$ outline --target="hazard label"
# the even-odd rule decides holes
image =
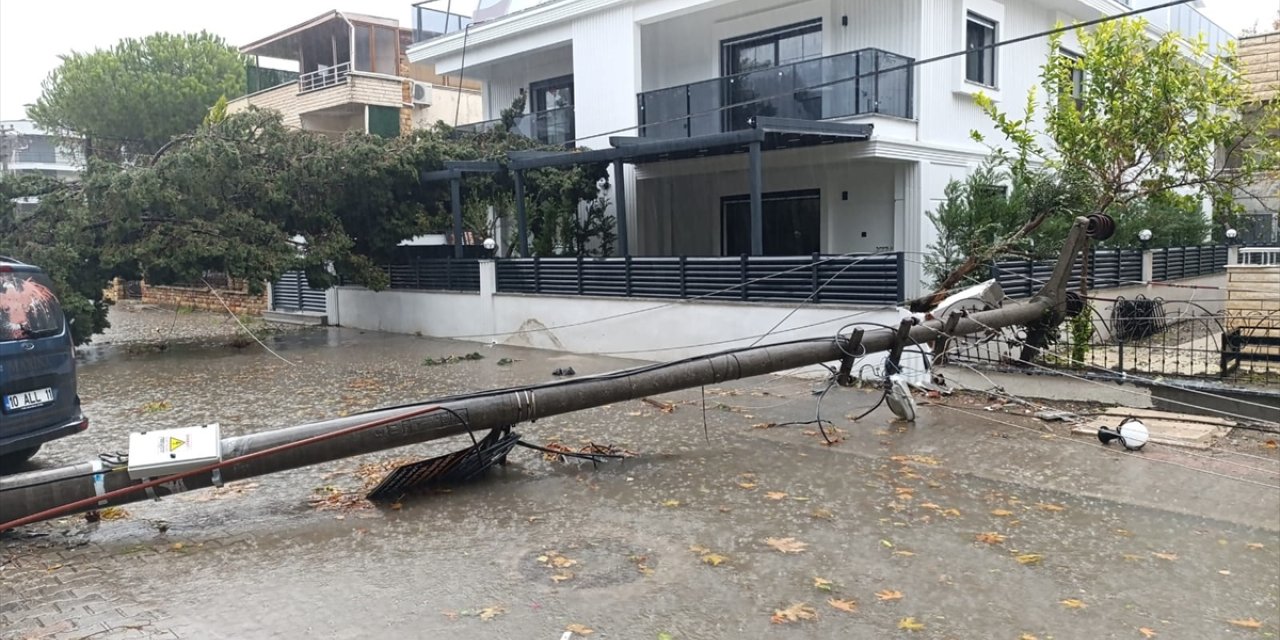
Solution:
[[[172,452],[181,447],[187,444],[187,441],[174,437],[168,437],[168,450]]]

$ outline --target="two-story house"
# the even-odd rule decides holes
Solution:
[[[919,282],[919,256],[936,237],[925,214],[943,200],[946,183],[971,171],[990,151],[969,137],[972,130],[995,133],[972,98],[980,91],[1018,112],[1049,53],[1047,37],[990,49],[983,46],[1075,22],[1130,11],[1154,0],[542,0],[484,21],[479,13],[470,28],[409,47],[409,61],[432,64],[445,77],[480,81],[485,119],[494,119],[520,95],[526,95],[527,113],[520,130],[545,141],[592,148],[591,152],[521,160],[527,169],[584,159],[613,162],[622,254],[640,256],[719,256],[902,251],[909,290]],[[1231,38],[1191,6],[1183,5],[1147,13],[1153,34],[1170,29],[1205,37],[1217,48]],[[931,58],[968,49],[968,54],[930,62]]]
[[[11,175],[40,175],[61,180],[72,180],[79,176],[85,159],[83,145],[75,141],[62,138],[40,129],[31,120],[0,120],[0,172]],[[37,198],[29,197],[16,200],[17,212],[22,213],[33,211],[39,202]]]
[[[278,62],[274,67],[253,63],[246,68],[249,94],[228,103],[229,114],[254,106],[281,112],[287,125],[334,135],[354,130],[392,137],[440,121],[458,125],[480,119],[481,99],[478,82],[450,80],[437,75],[429,63],[410,64],[404,54],[405,48],[464,26],[470,18],[414,6],[415,29],[402,28],[394,19],[333,10],[239,48],[259,63],[263,57]]]

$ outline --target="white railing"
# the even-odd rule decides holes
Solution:
[[[1239,250],[1239,256],[1237,264],[1241,265],[1262,266],[1280,266],[1280,247],[1256,247],[1254,248],[1244,248]]]
[[[314,71],[301,74],[298,80],[301,92],[313,91],[344,83],[352,70],[351,62],[345,62],[334,66],[321,68]]]

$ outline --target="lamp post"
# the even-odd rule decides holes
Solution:
[[[1150,241],[1153,239],[1153,232],[1149,229],[1143,228],[1138,234],[1138,238],[1140,242],[1140,246],[1143,251],[1149,250]]]
[[[496,241],[491,237],[487,237],[483,242],[483,246],[486,252],[486,257],[491,258],[495,257]]]
[[[1238,231],[1233,228],[1228,228],[1225,232],[1226,241],[1228,246],[1234,245],[1238,236]]]

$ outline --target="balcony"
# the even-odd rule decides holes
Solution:
[[[346,83],[347,77],[351,74],[352,66],[350,62],[345,62],[329,67],[322,67],[317,70],[298,75],[299,93],[304,93]]]
[[[413,43],[417,44],[446,34],[464,30],[472,22],[470,17],[436,9],[428,8],[421,5],[430,4],[436,0],[429,0],[413,4],[413,16],[414,32]]]
[[[747,129],[755,116],[763,116],[807,120],[822,120],[871,114],[913,118],[913,59],[878,49],[869,48],[647,92],[638,95],[638,124],[641,137],[668,139],[714,134]]]
[[[538,141],[547,145],[571,146],[575,138],[574,127],[574,108],[570,106],[521,115],[517,117],[513,126],[509,131]],[[503,125],[501,119],[492,120],[457,126],[454,130],[467,133],[484,133],[500,129]]]

